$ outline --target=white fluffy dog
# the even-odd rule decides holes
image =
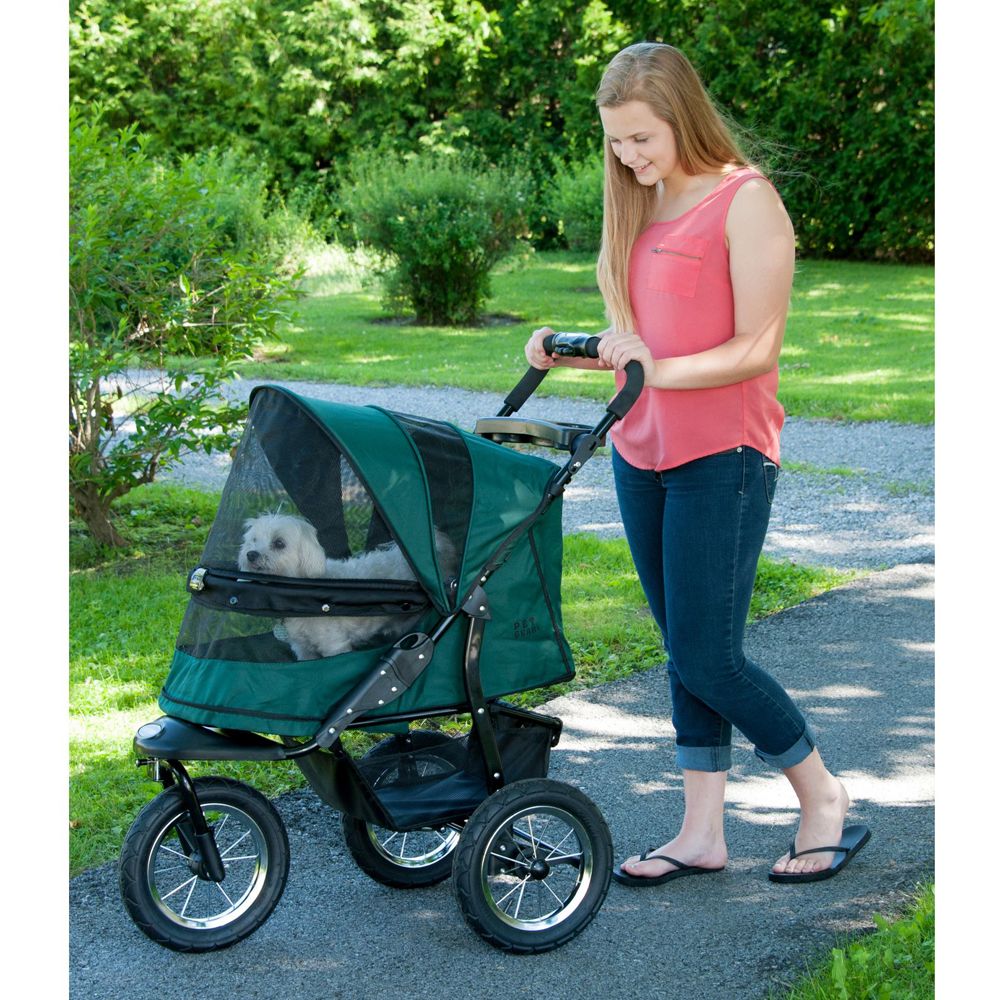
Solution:
[[[265,514],[246,521],[238,559],[239,570],[298,578],[416,580],[413,571],[396,543],[389,543],[346,559],[331,559],[326,556],[313,525],[302,517],[280,514]],[[282,623],[289,643],[297,659],[302,660],[333,656],[360,647],[392,625],[397,638],[409,631],[419,619],[418,615],[333,616],[326,618],[285,618]],[[453,549],[440,532],[436,532],[439,557],[453,562]]]

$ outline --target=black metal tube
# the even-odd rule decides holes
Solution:
[[[225,867],[218,850],[213,833],[206,820],[192,780],[179,760],[168,760],[169,764],[177,779],[177,784],[191,820],[200,857],[201,867],[205,877],[214,882],[222,882],[225,877]]]

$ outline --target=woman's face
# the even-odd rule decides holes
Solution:
[[[632,101],[616,107],[603,107],[599,109],[605,133],[610,141],[612,149],[623,165],[632,169],[638,182],[644,186],[652,186],[681,169],[673,130],[669,124],[655,115],[651,107],[643,101]]]

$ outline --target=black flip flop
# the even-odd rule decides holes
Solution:
[[[621,884],[634,887],[656,886],[680,877],[712,873],[722,871],[723,868],[709,868],[687,865],[675,859],[665,855],[652,853],[654,848],[650,848],[640,856],[639,861],[652,860],[662,860],[677,867],[676,869],[655,877],[634,876],[622,871],[621,865],[616,866],[612,873],[612,877]]]
[[[774,882],[790,884],[812,882],[829,879],[839,874],[870,839],[872,833],[865,825],[852,825],[844,828],[840,845],[796,851],[794,839],[789,850],[790,860],[803,855],[813,853],[842,853],[842,857],[836,860],[830,868],[810,873],[782,873],[768,872],[768,878]]]

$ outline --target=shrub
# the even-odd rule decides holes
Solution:
[[[561,232],[569,249],[583,251],[597,251],[600,245],[603,209],[603,165],[601,159],[590,159],[583,163],[560,171],[551,198],[552,209],[558,218]]]
[[[297,281],[281,231],[273,231],[251,172],[241,183],[235,159],[209,155],[170,166],[148,158],[145,140],[132,125],[109,136],[97,118],[73,111],[70,123],[70,447],[70,491],[74,509],[100,544],[116,546],[125,543],[110,520],[111,502],[139,485],[152,481],[159,470],[188,451],[229,449],[235,443],[235,428],[244,411],[226,404],[220,390],[237,360],[246,357],[263,336],[273,336]],[[162,371],[135,381],[128,373],[142,368]]]
[[[249,149],[268,162],[271,179],[332,236],[341,220],[327,210],[344,184],[343,165],[350,151],[379,137],[400,155],[443,140],[500,158],[515,148],[528,158],[536,183],[542,185],[566,159],[576,163],[601,149],[601,131],[592,98],[607,60],[624,44],[644,40],[671,42],[688,54],[724,112],[788,154],[775,175],[806,254],[929,262],[933,257],[934,3],[930,0],[744,0],[740,3],[693,0],[670,4],[556,0],[543,3],[479,0],[215,0],[80,0],[71,4],[69,56],[71,99],[81,104],[103,103],[114,126],[136,123],[163,151],[191,153],[212,146]],[[537,204],[531,217],[534,238],[552,239],[556,231]]]
[[[527,174],[519,168],[490,165],[471,152],[451,154],[421,153],[405,160],[374,154],[356,162],[355,183],[344,199],[344,207],[352,219],[358,239],[387,255],[385,269],[388,306],[404,303],[415,312],[419,324],[458,325],[474,323],[490,293],[489,272],[515,249],[520,238],[527,235],[526,214],[533,194]]]

